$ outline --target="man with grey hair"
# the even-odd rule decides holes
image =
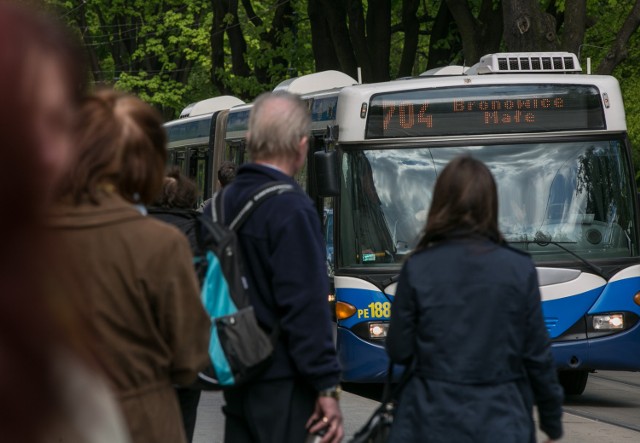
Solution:
[[[343,437],[342,418],[338,402],[340,371],[333,342],[330,312],[326,297],[329,291],[323,238],[318,214],[312,202],[292,177],[304,167],[307,158],[310,121],[308,109],[298,97],[290,94],[262,94],[255,102],[250,115],[247,139],[247,147],[251,163],[241,166],[235,179],[222,193],[225,222],[232,220],[256,190],[270,183],[282,182],[293,185],[296,190],[271,197],[258,207],[240,229],[238,235],[248,272],[251,301],[260,324],[267,331],[279,330],[272,363],[258,378],[245,385],[225,391],[225,442],[302,443],[309,433],[323,432],[322,443],[338,443]],[[204,209],[204,214],[211,214],[210,205]]]

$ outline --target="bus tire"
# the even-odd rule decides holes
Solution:
[[[564,390],[564,395],[580,395],[584,392],[586,385],[589,373],[587,370],[566,370],[558,372],[559,381]]]

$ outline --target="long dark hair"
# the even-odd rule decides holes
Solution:
[[[482,236],[501,244],[504,240],[498,228],[498,204],[497,189],[493,176],[487,167],[480,161],[468,155],[464,155],[456,158],[449,163],[440,174],[435,185],[432,201],[423,235],[418,244],[416,250],[422,250],[435,243],[454,237]]]

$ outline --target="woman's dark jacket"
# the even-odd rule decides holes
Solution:
[[[416,372],[402,392],[390,442],[491,442],[512,443],[535,442],[535,428],[532,418],[532,404],[537,403],[541,428],[550,438],[557,439],[562,435],[562,388],[558,383],[548,336],[543,319],[536,270],[528,255],[482,238],[470,238],[444,241],[412,256],[403,267],[395,296],[386,347],[392,361],[406,364],[415,356]]]

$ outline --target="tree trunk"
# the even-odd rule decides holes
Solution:
[[[232,15],[232,22],[225,28],[229,41],[229,46],[231,51],[232,73],[241,77],[248,77],[251,75],[251,71],[247,63],[245,58],[247,47],[238,17],[238,0],[228,0],[228,6],[227,15]]]
[[[477,28],[479,29],[480,37],[478,47],[480,53],[477,62],[479,58],[486,54],[497,52],[499,49],[503,34],[503,12],[501,7],[494,8],[494,4],[493,0],[483,0],[478,18]]]
[[[291,2],[281,2],[277,8],[272,21],[270,29],[266,36],[266,40],[271,47],[278,47],[282,45],[282,37],[286,29],[294,29],[293,17],[294,11]],[[287,59],[281,56],[279,56],[272,59],[270,65],[272,66],[281,65],[284,69],[290,65]],[[265,76],[265,81],[261,82],[265,84],[271,83],[271,79],[269,76]]]
[[[559,45],[555,29],[556,24],[553,16],[541,10],[540,5],[538,0],[520,0],[518,1],[503,1],[504,35],[504,40],[507,50],[511,52],[548,51],[557,50]]]
[[[563,50],[577,54],[580,52],[580,47],[583,42],[586,29],[586,0],[566,0],[565,4],[564,23],[564,31],[562,37],[562,48]]]
[[[617,35],[616,39],[608,53],[597,68],[596,72],[599,74],[610,75],[618,64],[628,57],[628,52],[627,45],[631,36],[638,28],[640,24],[640,0],[637,0],[635,4]]]
[[[374,77],[372,62],[367,43],[366,28],[367,30],[364,14],[362,0],[347,0],[347,13],[349,21],[349,33],[357,62],[357,66],[361,68],[363,80],[372,81]]]
[[[482,55],[479,46],[477,23],[469,7],[467,0],[446,0],[446,3],[458,27],[462,40],[464,61],[465,65],[470,65],[476,63]]]
[[[248,18],[255,27],[258,27],[263,25],[263,20],[259,17],[258,17],[253,8],[251,2],[251,0],[242,0],[242,4],[246,12]]]
[[[226,26],[224,20],[226,12],[225,2],[217,0],[212,0],[213,16],[213,23],[211,31],[211,59],[212,63],[211,74],[211,79],[212,83],[221,94],[230,94],[231,92],[227,87],[222,77],[220,76],[218,71],[224,70],[224,34]]]
[[[104,81],[104,77],[102,72],[96,52],[96,46],[91,35],[86,18],[87,7],[86,3],[83,3],[80,8],[77,15],[77,20],[85,47],[87,52],[87,58],[94,82],[99,83]]]
[[[419,0],[403,0],[402,7],[402,21],[404,32],[404,41],[401,59],[398,71],[398,77],[412,76],[417,51],[419,32],[419,23],[417,15],[419,4]]]
[[[451,63],[453,55],[457,54],[463,49],[460,42],[457,38],[457,46],[447,47],[443,45],[446,39],[450,36],[451,28],[457,28],[457,24],[454,20],[446,1],[442,1],[435,18],[432,28],[429,44],[429,48],[427,56],[427,65],[425,70],[446,66]],[[457,34],[461,34],[458,30]]]
[[[387,81],[390,79],[390,69],[389,65],[391,42],[391,0],[369,0],[367,14],[367,41],[372,64],[372,68],[373,76],[372,81],[376,82]]]
[[[357,62],[354,53],[353,47],[350,40],[349,33],[346,22],[346,12],[343,0],[321,0],[321,7],[325,8],[328,27],[335,52],[341,68],[341,71],[355,78],[357,75]]]
[[[219,76],[218,70],[224,70],[224,32],[228,37],[229,45],[231,56],[232,73],[239,77],[250,77],[251,71],[245,59],[247,47],[242,30],[239,23],[238,14],[238,0],[212,0],[212,6],[214,14],[211,35],[212,57],[212,83],[218,88],[221,93],[226,94],[231,93],[226,86],[223,78]],[[250,95],[248,91],[241,91],[239,95],[246,97]],[[231,17],[231,23],[227,22],[229,17]]]
[[[330,32],[325,8],[322,0],[308,0],[307,12],[310,20],[312,49],[314,57],[316,71],[333,70],[340,70],[341,68],[335,49]]]

